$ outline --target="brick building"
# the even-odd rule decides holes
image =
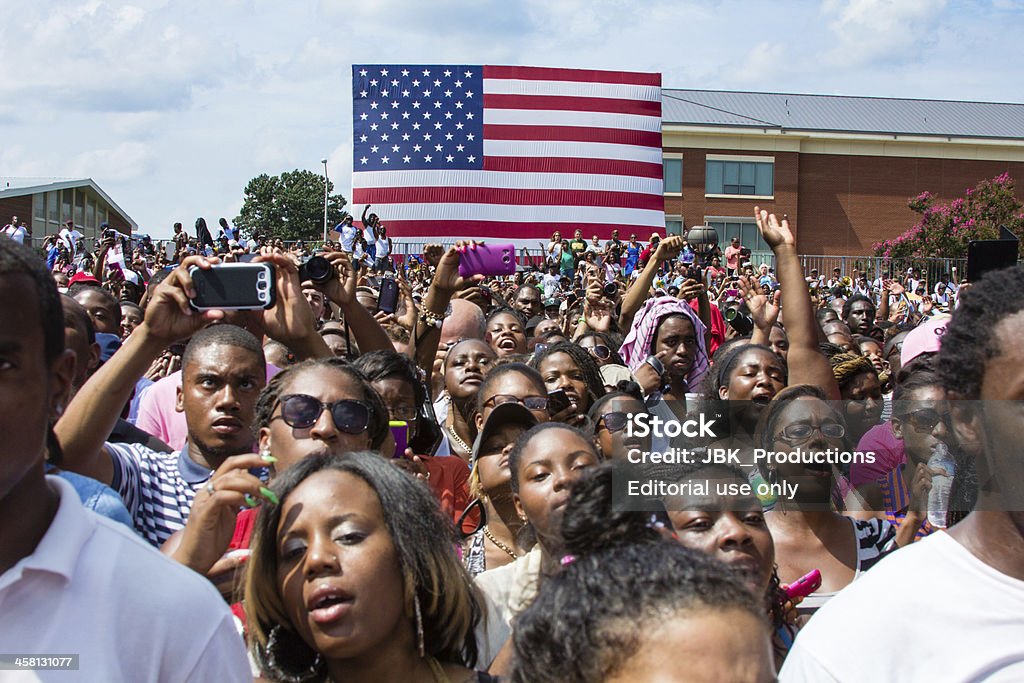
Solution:
[[[42,180],[34,178],[0,178],[0,225],[6,224],[12,216],[17,216],[31,227],[32,239],[38,244],[47,235],[58,233],[67,220],[71,219],[90,245],[97,236],[98,226],[103,222],[127,236],[139,227],[137,223],[116,204],[91,178],[82,179]]]
[[[908,199],[928,189],[944,200],[955,198],[980,181],[1007,172],[1017,181],[1017,194],[1024,200],[1024,105],[968,102],[665,89],[663,93],[663,135],[666,227],[670,234],[705,222],[716,227],[724,244],[735,234],[754,251],[765,251],[752,219],[754,204],[794,219],[800,254],[857,255],[870,253],[872,244],[903,232],[916,222],[916,215],[907,206]]]

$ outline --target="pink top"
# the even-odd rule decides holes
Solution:
[[[896,439],[892,432],[890,423],[886,422],[871,428],[861,439],[857,446],[856,450],[863,452],[875,452],[875,463],[852,463],[850,469],[850,483],[855,487],[865,483],[876,481],[885,477],[888,473],[906,462],[903,442]]]
[[[137,427],[162,440],[176,450],[183,449],[187,438],[188,430],[184,413],[176,410],[177,390],[181,385],[181,370],[159,380],[149,387],[140,398],[138,416],[136,423]],[[266,367],[268,381],[279,372],[280,368],[268,363]]]

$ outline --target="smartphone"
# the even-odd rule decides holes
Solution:
[[[571,407],[572,403],[564,389],[559,389],[548,393],[548,413],[553,416]]]
[[[386,277],[381,280],[377,305],[378,311],[393,315],[397,307],[399,290],[397,281],[391,277]]]
[[[966,273],[967,282],[975,283],[987,272],[1013,266],[1017,263],[1019,250],[1019,243],[1016,237],[1006,227],[1001,227],[1001,237],[996,240],[973,240],[968,243]]]
[[[480,244],[473,248],[468,248],[461,252],[460,256],[459,273],[461,277],[470,277],[474,275],[487,275],[491,276],[510,275],[515,274],[516,266],[515,246],[511,244]]]
[[[201,311],[214,309],[227,310],[258,310],[273,307],[275,300],[275,292],[274,271],[272,265],[265,263],[230,263],[215,265],[205,270],[193,265],[189,272],[196,292],[196,297],[190,301],[192,308]]]
[[[784,591],[788,599],[793,599],[799,597],[805,597],[813,593],[821,586],[822,580],[820,570],[814,569],[787,587]]]
[[[397,421],[393,420],[388,422],[395,442],[395,449],[393,457],[397,459],[405,457],[405,452],[408,447],[408,442],[407,438],[408,432],[408,423],[404,421]]]

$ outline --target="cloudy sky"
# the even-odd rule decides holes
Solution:
[[[350,197],[351,147],[350,73],[352,63],[461,63],[583,67],[661,72],[666,87],[1024,102],[1020,64],[1024,62],[1024,0],[792,0],[785,2],[714,0],[221,0],[214,1],[0,0],[0,177],[93,177],[140,225],[140,229],[159,236],[170,234],[171,223],[236,216],[246,182],[253,176],[302,168],[322,172],[320,159],[327,156],[336,191]]]

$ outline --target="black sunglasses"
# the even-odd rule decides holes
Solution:
[[[325,403],[311,396],[302,394],[284,395],[279,400],[281,411],[280,417],[290,428],[305,429],[312,427],[317,421],[325,408],[329,409],[334,423],[338,430],[350,434],[359,434],[365,432],[368,427],[371,409],[368,405],[358,401],[347,399],[340,400],[333,403]]]
[[[599,424],[603,423],[604,427],[611,433],[622,431],[626,426],[629,418],[629,414],[624,412],[611,412],[600,415]]]
[[[918,433],[925,434],[932,432],[938,423],[942,421],[948,428],[951,424],[951,412],[939,413],[933,409],[923,409],[900,415],[898,419],[909,421],[914,428]]]
[[[548,397],[534,395],[525,397],[521,399],[513,395],[500,394],[490,397],[483,405],[493,404],[495,406],[507,403],[518,403],[530,410],[543,411],[547,410],[548,404]]]

